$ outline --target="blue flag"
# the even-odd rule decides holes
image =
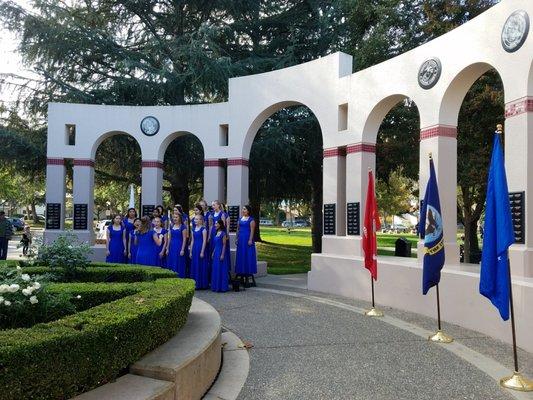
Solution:
[[[420,236],[424,241],[423,278],[422,290],[425,296],[430,288],[438,284],[440,280],[441,270],[444,266],[445,258],[443,234],[443,228],[438,189],[433,160],[430,157],[430,175],[425,194],[420,215],[419,230]]]
[[[507,248],[514,243],[514,233],[506,177],[503,155],[499,135],[495,134],[491,162],[489,171],[486,200],[485,219],[479,289],[481,294],[488,298],[499,311],[502,319],[506,321],[509,317],[509,289],[510,281]]]

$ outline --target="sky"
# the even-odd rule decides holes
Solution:
[[[20,56],[15,51],[19,41],[18,41],[17,37],[2,27],[0,27],[0,74],[11,73],[16,73],[25,76],[30,76],[29,72],[23,67]],[[13,100],[14,96],[11,89],[2,88],[0,91],[0,102],[9,102]],[[29,0],[18,0],[14,2],[25,7],[29,7]]]

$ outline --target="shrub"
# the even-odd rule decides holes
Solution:
[[[70,297],[77,293],[81,294],[79,307],[88,309],[52,322],[36,325],[31,328],[0,331],[0,400],[11,400],[27,398],[36,399],[51,399],[68,398],[113,380],[126,368],[145,354],[168,340],[185,324],[194,292],[194,281],[171,278],[150,282],[99,284],[89,283],[72,283],[50,284],[50,291],[68,293]],[[116,300],[90,308],[95,301],[116,299]]]
[[[36,261],[38,264],[48,266],[69,279],[76,276],[78,270],[85,268],[88,262],[88,256],[92,251],[88,243],[83,243],[78,241],[77,236],[71,233],[68,233],[57,236],[59,237],[50,244],[43,244],[39,249]]]
[[[8,267],[0,269],[0,329],[24,327],[29,327],[38,322],[47,322],[75,312],[75,308],[67,294],[61,293],[50,294],[46,289],[47,281],[41,277],[32,276],[26,272],[23,273],[21,267]]]

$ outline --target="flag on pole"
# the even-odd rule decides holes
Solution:
[[[514,243],[514,234],[503,155],[499,135],[495,134],[491,161],[488,178],[486,201],[485,217],[479,290],[481,294],[488,298],[499,311],[503,320],[509,320],[509,289],[510,281],[508,259],[508,247]]]
[[[365,208],[363,234],[362,246],[364,254],[364,265],[370,272],[373,279],[377,281],[377,242],[376,233],[380,228],[380,223],[375,193],[374,180],[372,171],[368,171],[368,184]]]
[[[420,236],[424,241],[423,274],[423,282],[422,287],[424,296],[430,288],[438,284],[440,280],[441,270],[444,266],[445,258],[443,234],[443,228],[438,188],[433,160],[430,154],[430,177],[427,185],[420,215],[419,230]]]

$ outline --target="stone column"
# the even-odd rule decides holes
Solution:
[[[346,203],[359,203],[359,212],[358,216],[359,222],[359,235],[351,235],[348,231],[348,225],[346,233],[353,243],[350,247],[354,255],[358,256],[362,254],[361,249],[361,238],[363,223],[365,202],[367,193],[368,179],[368,172],[370,168],[375,174],[376,150],[376,144],[368,143],[359,142],[347,146],[346,151]]]
[[[422,129],[420,139],[420,158],[419,175],[420,201],[424,198],[426,186],[429,178],[429,153],[432,153],[438,186],[443,224],[446,266],[459,268],[459,246],[457,242],[457,132],[456,126],[440,125],[434,125]],[[418,260],[422,263],[423,255],[423,244],[419,240],[418,247]]]
[[[343,244],[338,239],[341,237],[346,240],[346,147],[336,147],[332,148],[324,149],[323,156],[323,226],[322,249],[323,253],[337,253],[341,254],[345,253]],[[332,211],[333,207],[335,211],[335,223],[330,227],[333,229],[328,228],[328,209]]]
[[[504,134],[505,144],[505,161],[509,192],[523,192],[524,203],[523,232],[521,236],[519,231],[515,231],[517,242],[509,250],[512,274],[516,276],[533,277],[533,139],[533,96],[526,96],[506,103],[505,112],[506,117]]]
[[[225,178],[224,161],[217,159],[206,159],[204,162],[204,199],[209,203],[215,200],[218,200],[225,203]]]
[[[94,207],[94,160],[90,159],[73,159],[73,202],[74,216],[73,220],[74,224],[73,228],[79,239],[94,245],[93,213]]]
[[[44,238],[45,242],[53,241],[64,229],[65,211],[66,179],[65,159],[61,158],[47,158],[46,183],[46,204],[47,208],[46,217],[46,222]]]
[[[230,158],[227,162],[227,202],[228,206],[242,206],[247,204],[249,200],[249,175],[248,160],[243,158]]]
[[[143,212],[143,208],[147,211],[151,212],[155,206],[162,204],[162,191],[163,169],[163,163],[158,160],[142,160],[142,199],[141,216]]]

